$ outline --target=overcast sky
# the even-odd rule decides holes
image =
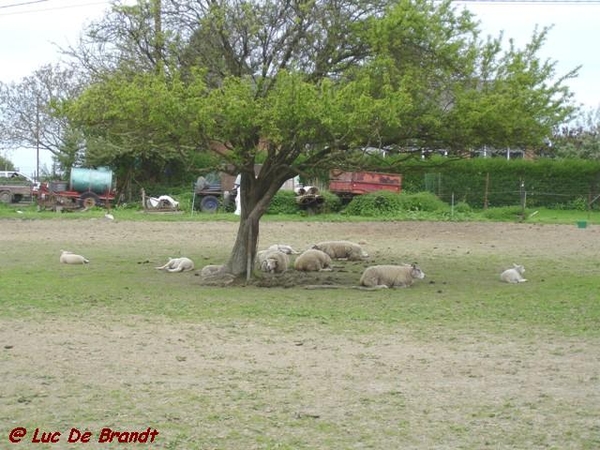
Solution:
[[[579,77],[567,83],[576,95],[576,101],[590,108],[600,107],[600,55],[595,46],[600,44],[600,3],[568,3],[462,2],[456,1],[457,7],[466,7],[476,14],[484,33],[496,36],[504,30],[505,40],[512,36],[519,47],[528,42],[536,25],[543,26],[554,26],[540,55],[557,61],[559,75],[581,65]],[[0,81],[4,83],[17,82],[43,65],[58,61],[60,57],[56,47],[75,43],[82,28],[92,20],[100,18],[111,2],[103,0],[0,0]],[[8,151],[0,148],[0,155],[7,157],[25,173],[32,174],[36,167],[35,150]],[[42,151],[40,165],[50,167],[50,153]],[[22,6],[10,5],[33,2]]]

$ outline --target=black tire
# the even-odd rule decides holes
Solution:
[[[219,207],[219,201],[217,197],[211,195],[207,195],[202,198],[200,205],[201,211],[211,213],[213,213],[217,211]]]
[[[8,190],[2,190],[4,191],[0,191],[0,203],[3,203],[8,204],[12,202],[12,193]]]
[[[83,194],[82,194],[79,199],[79,206],[80,206],[84,208],[91,208],[100,204],[100,199],[98,195],[92,192],[87,192]]]

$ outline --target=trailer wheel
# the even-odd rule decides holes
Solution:
[[[219,206],[219,201],[217,197],[210,195],[208,195],[203,197],[200,204],[201,210],[201,211],[206,212],[212,213],[216,212]]]
[[[12,193],[8,190],[2,190],[4,191],[0,191],[0,203],[4,203],[7,204],[11,203],[12,199]]]
[[[100,198],[95,193],[91,192],[86,192],[80,196],[79,203],[81,207],[87,208],[91,208],[99,204],[100,202]]]

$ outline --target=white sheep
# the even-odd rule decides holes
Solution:
[[[61,250],[61,254],[59,259],[60,263],[69,264],[88,264],[89,260],[84,257],[84,256],[72,253],[73,252]]]
[[[513,264],[513,268],[508,269],[501,273],[500,278],[503,282],[512,283],[519,283],[528,281],[523,276],[525,269],[523,265]]]
[[[329,255],[333,259],[345,259],[353,261],[362,260],[369,257],[368,253],[364,251],[360,245],[349,241],[345,241],[326,241],[318,243],[312,246],[313,249],[321,250]]]
[[[166,270],[169,272],[179,272],[190,271],[194,269],[194,262],[190,259],[186,257],[174,258],[169,258],[168,262],[164,265],[156,268],[158,270]]]
[[[256,257],[256,261],[261,271],[269,273],[282,273],[287,271],[289,264],[289,258],[287,254],[278,250],[273,250],[269,248],[269,249],[258,252]]]
[[[408,287],[412,285],[415,279],[421,279],[425,278],[425,273],[415,264],[407,265],[383,265],[371,266],[365,269],[360,279],[360,285],[372,288],[377,288]]]
[[[288,255],[293,254],[300,254],[300,252],[293,249],[294,248],[289,245],[281,244],[274,244],[267,248],[267,250],[274,250],[279,251]]]
[[[299,271],[331,271],[332,269],[331,265],[332,261],[331,257],[326,253],[320,250],[314,249],[307,250],[297,257],[294,263],[294,268]]]
[[[206,278],[217,276],[218,276],[225,273],[226,271],[226,266],[224,265],[207,265],[202,268],[200,273],[201,277]]]

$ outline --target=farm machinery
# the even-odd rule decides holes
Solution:
[[[402,179],[400,174],[361,171],[359,172],[346,172],[338,170],[332,170],[330,173],[329,190],[337,195],[344,201],[349,201],[355,196],[384,190],[390,192],[401,193],[401,183]]]
[[[71,210],[83,208],[86,209],[98,206],[109,204],[115,199],[115,191],[113,181],[113,172],[107,168],[92,169],[82,168],[71,168],[70,181],[51,181],[42,183],[34,193],[40,210],[49,209],[56,211]]]
[[[0,203],[8,204],[31,200],[34,192],[37,187],[37,183],[32,179],[23,173],[16,171],[0,171]]]

